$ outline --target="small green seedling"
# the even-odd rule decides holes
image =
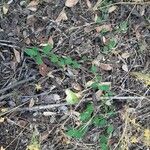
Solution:
[[[128,22],[126,21],[124,21],[120,23],[119,26],[118,32],[122,33],[126,33],[128,29]]]
[[[25,52],[28,55],[35,60],[35,62],[39,65],[43,63],[42,58],[45,57],[49,58],[49,60],[53,63],[58,65],[59,66],[63,67],[67,65],[72,66],[70,67],[77,69],[75,68],[80,68],[80,64],[76,61],[71,59],[73,58],[69,57],[61,57],[58,55],[52,52],[53,47],[52,45],[48,45],[46,46],[41,50],[43,51],[39,51],[39,49],[35,47],[30,49],[26,49]]]
[[[102,128],[102,129],[104,132],[100,135],[99,140],[100,146],[102,150],[106,150],[109,149],[109,144],[108,146],[109,139],[114,129],[112,124],[108,122],[108,116],[109,118],[110,114],[101,115],[97,115],[93,116],[94,111],[94,107],[92,103],[89,103],[83,112],[80,113],[80,117],[81,125],[75,128],[72,127],[67,129],[66,135],[70,137],[80,139],[85,138],[83,137],[87,135],[86,134],[90,129],[90,127],[95,127]],[[112,115],[112,112],[111,113]]]
[[[116,48],[117,44],[117,40],[115,39],[110,39],[103,48],[102,52],[105,54],[107,54],[112,51],[112,50]]]
[[[43,63],[41,55],[39,51],[38,52],[38,48],[35,47],[31,49],[26,49],[25,53],[35,60],[35,62],[39,65]]]

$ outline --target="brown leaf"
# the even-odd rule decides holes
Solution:
[[[104,25],[103,25],[96,27],[95,28],[97,32],[100,32],[104,29],[108,31],[112,31],[112,29],[111,24],[106,24]]]
[[[129,58],[130,57],[130,53],[126,52],[125,52],[121,54],[121,57],[125,59]]]
[[[65,5],[65,6],[70,7],[71,7],[75,6],[78,2],[80,0],[66,0]]]
[[[88,8],[92,8],[92,4],[91,4],[90,0],[86,0],[86,5],[87,3]]]
[[[23,120],[19,120],[17,123],[19,126],[24,127],[27,125],[27,122]]]
[[[75,90],[80,91],[82,90],[82,88],[80,84],[78,83],[74,83],[76,82],[72,83],[72,86]]]
[[[55,21],[58,22],[64,21],[68,19],[68,18],[64,9],[60,12],[60,14],[59,15]]]
[[[127,64],[123,64],[122,67],[123,70],[127,72],[129,71],[128,68]]]
[[[3,123],[5,119],[6,118],[0,117],[0,123]]]
[[[47,65],[43,63],[44,64],[39,65],[39,72],[42,76],[46,76],[48,74],[49,70],[48,66]]]
[[[36,19],[34,15],[29,15],[28,14],[27,19],[26,21],[27,25],[34,26],[34,25],[36,21]]]
[[[28,9],[35,12],[36,10],[37,12],[37,5],[40,3],[36,0],[32,0],[27,6],[27,10]]]
[[[48,40],[48,44],[52,45],[53,47],[54,43],[52,36],[50,36]]]
[[[99,67],[103,70],[108,71],[112,70],[114,68],[110,65],[112,64],[108,64],[100,63]]]
[[[9,9],[9,5],[6,3],[4,3],[3,8],[3,14],[7,14]]]
[[[102,90],[98,90],[95,94],[97,100],[100,100],[101,95],[102,97],[103,91]]]
[[[117,9],[117,6],[113,5],[115,6],[112,6],[108,9],[108,13],[111,13]]]
[[[15,49],[14,50],[14,54],[17,62],[20,63],[21,59],[20,57],[20,53]]]

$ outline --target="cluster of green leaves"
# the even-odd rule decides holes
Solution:
[[[98,16],[96,22],[97,23],[102,23],[107,20],[109,15],[108,12],[108,7],[107,6],[113,3],[112,2],[111,0],[103,0],[100,4],[100,6],[98,7],[101,14],[101,16]]]
[[[107,54],[112,51],[112,50],[116,48],[117,44],[117,40],[113,38],[111,40],[110,38],[104,47],[103,46],[102,53]]]
[[[108,122],[108,121],[107,117],[108,119],[112,114],[113,116],[113,112],[108,113],[105,115],[93,115],[94,111],[94,107],[92,103],[89,103],[84,111],[80,113],[80,117],[81,125],[77,128],[68,128],[68,131],[65,133],[69,136],[73,138],[79,138],[77,139],[83,138],[88,131],[89,131],[90,127],[90,126],[95,127],[103,128],[104,133],[100,135],[99,140],[101,149],[104,150],[110,149],[108,148],[108,144],[109,138],[112,133],[114,129],[112,124]]]
[[[97,71],[97,67],[94,65],[92,65],[91,69],[90,69],[93,74],[95,75],[94,82],[91,86],[92,88],[98,90],[96,89],[101,90],[105,92],[110,92],[110,85],[102,84],[101,83],[101,78],[102,80],[101,76],[98,75]]]
[[[40,65],[41,64],[43,63],[42,58],[44,57],[48,57],[52,63],[56,64],[62,67],[66,66],[67,65],[71,66],[73,68],[80,68],[80,64],[76,61],[74,60],[70,57],[61,57],[53,52],[52,50],[53,46],[52,45],[48,45],[44,47],[41,52],[40,52],[38,48],[36,47],[30,49],[26,49],[25,53],[35,60],[36,63]]]
[[[117,32],[122,33],[126,33],[128,30],[128,22],[126,21],[121,22],[119,25],[119,29],[118,27]]]

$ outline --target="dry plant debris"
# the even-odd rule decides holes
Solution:
[[[148,150],[150,147],[150,74],[149,24],[150,8],[149,2],[139,0],[129,1],[105,0],[32,0],[28,1],[8,0],[6,1],[0,1],[0,101],[0,150],[21,150],[72,149],[111,150],[120,149],[124,150],[137,149]]]

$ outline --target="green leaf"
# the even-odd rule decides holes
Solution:
[[[113,117],[116,113],[113,111],[111,111],[107,113],[108,118],[109,117]]]
[[[96,23],[102,23],[102,21],[101,17],[97,16],[96,21]]]
[[[99,90],[105,91],[109,91],[110,90],[110,86],[108,85],[103,85],[99,84],[98,87]]]
[[[93,74],[95,74],[97,71],[97,67],[94,65],[92,65],[91,69],[90,69]]]
[[[72,61],[72,67],[75,68],[80,68],[80,64],[75,61]]]
[[[25,52],[26,54],[33,58],[34,57],[38,55],[39,53],[37,48],[35,47],[31,49],[26,49]]]
[[[126,33],[128,29],[128,22],[126,21],[124,21],[120,23],[119,28],[122,33]]]
[[[95,76],[95,81],[98,82],[100,82],[102,79],[102,77],[98,75]]]
[[[84,112],[80,113],[80,121],[85,122],[89,121],[91,119],[93,111],[94,111],[94,107],[92,103],[90,104],[88,104],[86,110]]]
[[[50,59],[52,63],[57,63],[59,60],[58,55],[52,54],[51,55]]]
[[[93,118],[92,123],[96,126],[100,127],[104,127],[107,123],[107,120],[102,116],[97,116]]]
[[[48,45],[43,48],[43,53],[46,55],[48,55],[52,49],[54,47],[52,45]]]
[[[79,94],[74,92],[69,89],[66,89],[65,92],[67,96],[66,95],[66,99],[67,103],[71,104],[75,104],[79,102],[80,98],[79,100],[80,95]]]
[[[99,139],[101,145],[103,143],[107,144],[108,143],[108,139],[105,135],[101,135]]]
[[[81,126],[79,129],[71,128],[66,132],[66,136],[67,135],[73,138],[82,138],[84,136],[88,129],[88,126],[84,127],[86,126]]]
[[[40,54],[36,56],[35,55],[35,60],[38,65],[39,65],[43,63],[42,58],[40,55]]]
[[[109,150],[108,145],[105,143],[101,143],[101,150]]]
[[[98,89],[98,84],[99,83],[95,82],[93,83],[92,83],[91,87],[94,89]]]
[[[71,57],[67,57],[63,60],[65,60],[65,64],[68,65],[72,64],[73,61]]]
[[[110,39],[108,45],[108,47],[110,50],[115,48],[117,43],[118,42],[114,39]]]
[[[59,66],[64,67],[65,65],[65,60],[62,58],[60,58],[60,59],[57,63]]]
[[[114,128],[112,124],[110,124],[107,129],[107,134],[111,134],[113,132]]]
[[[104,54],[108,54],[110,51],[111,50],[107,47],[109,46],[104,46],[102,51]]]

